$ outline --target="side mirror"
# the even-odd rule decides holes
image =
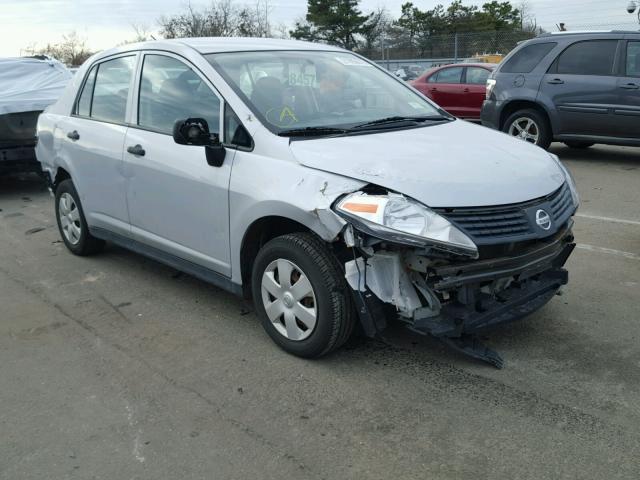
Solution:
[[[204,146],[208,165],[219,167],[223,164],[226,153],[225,147],[221,144],[217,135],[211,135],[207,121],[202,118],[190,118],[185,120],[179,120],[174,124],[173,133],[173,138],[176,143],[183,145]]]

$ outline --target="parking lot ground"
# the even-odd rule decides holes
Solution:
[[[9,480],[45,478],[148,479],[283,479],[637,479],[640,464],[640,149],[600,147],[576,151],[555,144],[553,148],[576,176],[583,202],[574,228],[579,246],[569,263],[571,281],[564,293],[528,320],[492,331],[485,340],[506,358],[506,367],[499,371],[456,354],[430,338],[418,337],[395,325],[386,333],[386,341],[357,341],[325,359],[307,362],[278,351],[242,300],[188,276],[111,245],[99,256],[84,259],[70,255],[59,240],[50,196],[36,178],[0,180],[0,478]]]

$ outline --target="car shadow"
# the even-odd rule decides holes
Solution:
[[[47,187],[44,179],[36,174],[15,174],[11,175],[4,175],[0,176],[0,198],[11,198],[18,194],[24,196],[41,193],[46,191]]]
[[[613,164],[624,167],[633,167],[629,169],[640,168],[640,148],[636,147],[620,147],[600,145],[595,145],[589,148],[583,149],[572,149],[560,143],[555,143],[550,147],[549,151],[559,156],[562,161],[566,160],[584,163]]]

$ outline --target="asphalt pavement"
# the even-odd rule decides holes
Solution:
[[[485,342],[502,354],[507,364],[501,371],[454,353],[433,339],[415,336],[397,325],[389,329],[383,341],[357,340],[327,358],[311,362],[285,354],[273,344],[243,300],[165,266],[111,245],[101,255],[83,259],[69,254],[60,240],[53,214],[53,200],[36,177],[0,179],[0,479],[474,479],[637,479],[640,471],[640,149],[597,146],[587,150],[572,150],[555,143],[553,149],[566,163],[575,176],[583,202],[574,226],[578,247],[568,264],[571,280],[564,293],[527,320],[487,333]]]

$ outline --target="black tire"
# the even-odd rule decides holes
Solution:
[[[595,144],[590,142],[572,141],[568,141],[564,142],[567,147],[574,149],[585,149],[589,148]]]
[[[105,242],[92,236],[89,231],[78,194],[71,180],[67,178],[57,186],[55,193],[55,213],[60,235],[67,248],[75,255],[86,256],[98,253],[104,248]],[[72,197],[78,212],[78,221],[80,228],[80,234],[76,244],[69,240],[63,229],[61,215],[62,217],[60,199],[65,193]]]
[[[534,109],[524,109],[515,112],[507,118],[503,126],[502,131],[510,135],[510,130],[513,123],[520,118],[526,118],[532,120],[536,125],[538,129],[538,138],[535,144],[544,149],[548,149],[553,139],[552,130],[546,115]]]
[[[351,335],[355,324],[355,312],[352,305],[352,301],[343,272],[335,256],[330,252],[325,243],[310,233],[295,233],[278,237],[270,241],[261,248],[253,265],[252,278],[252,293],[256,311],[266,331],[276,344],[289,353],[305,358],[315,358],[325,355],[343,345]],[[283,259],[293,263],[308,277],[315,295],[316,324],[307,338],[300,340],[291,340],[278,331],[266,313],[262,295],[262,278],[268,266],[277,259]]]

